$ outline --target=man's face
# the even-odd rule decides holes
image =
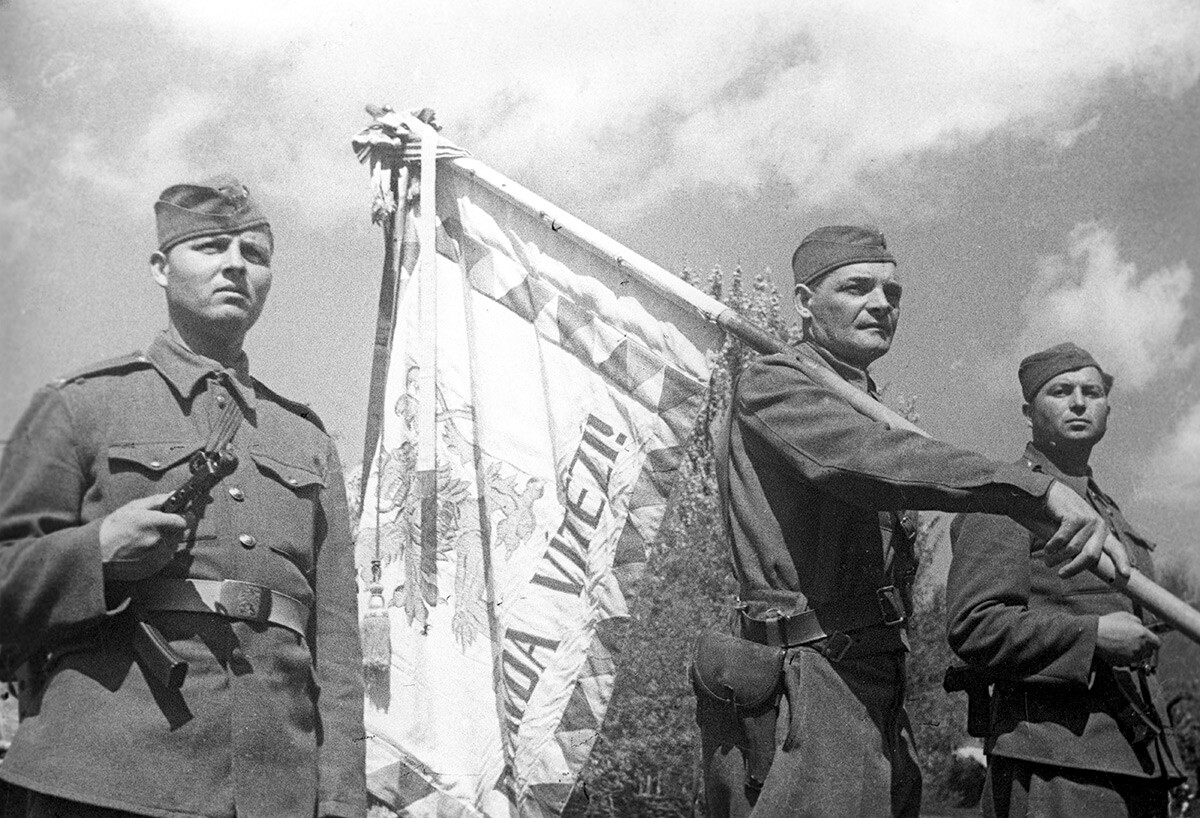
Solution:
[[[1099,442],[1105,434],[1110,408],[1106,389],[1100,371],[1095,367],[1087,367],[1057,375],[1049,380],[1023,409],[1032,431],[1033,442],[1043,448],[1085,445],[1089,448]]]
[[[801,317],[809,322],[810,338],[842,360],[863,369],[888,351],[897,326],[902,288],[896,278],[896,264],[889,262],[861,262],[839,268],[816,281],[812,286],[798,285],[794,302]]]
[[[205,236],[183,242],[171,248],[167,254],[155,253],[151,259],[152,273],[157,283],[165,289],[170,315],[174,322],[187,324],[196,329],[211,332],[215,330],[245,333],[257,320],[264,306],[272,280],[271,268],[272,239],[265,229],[251,229],[242,232]]]

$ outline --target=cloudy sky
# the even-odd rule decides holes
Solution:
[[[1092,461],[1101,484],[1167,553],[1200,562],[1200,185],[1200,4],[1193,0],[1021,0],[645,2],[303,2],[124,0],[0,0],[0,384],[0,437],[6,436],[37,385],[90,361],[142,347],[165,321],[146,263],[154,244],[152,201],[167,184],[232,169],[265,201],[278,241],[271,305],[248,345],[259,377],[286,394],[309,399],[338,438],[345,460],[359,459],[382,246],[369,217],[368,174],[351,153],[349,138],[369,121],[364,104],[435,108],[448,136],[487,163],[669,269],[718,267],[771,275],[790,292],[789,257],[800,237],[822,223],[867,222],[881,227],[900,258],[905,295],[898,343],[876,373],[894,392],[916,397],[924,426],[938,436],[1003,459],[1015,459],[1026,440],[1014,365],[1026,353],[1069,338],[1090,348],[1117,379],[1110,435]]]

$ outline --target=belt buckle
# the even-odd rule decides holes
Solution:
[[[741,620],[741,635],[753,641],[759,641],[755,633],[761,633],[762,644],[774,647],[784,646],[786,642],[786,633],[784,625],[784,618],[779,610],[773,608],[769,609],[761,615],[771,618],[761,618],[753,617],[747,612],[748,606],[740,600],[736,608]]]
[[[891,626],[902,624],[906,621],[906,617],[903,599],[898,589],[893,585],[882,587],[876,591],[877,600],[882,618],[882,625]]]
[[[774,611],[767,612],[777,614],[774,618],[770,619],[760,620],[764,628],[764,635],[766,640],[766,644],[773,647],[787,647],[787,635],[785,626],[786,618]]]
[[[848,635],[842,632],[834,632],[826,638],[821,650],[826,659],[832,662],[837,662],[842,660],[853,643],[853,639]]]
[[[271,606],[271,593],[269,589],[255,584],[237,581],[225,580],[222,584],[217,605],[218,612],[230,617],[264,623],[269,618]]]

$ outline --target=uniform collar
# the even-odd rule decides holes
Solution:
[[[223,367],[219,362],[196,353],[185,347],[164,330],[154,338],[147,350],[146,357],[181,396],[191,397],[197,389],[198,384],[211,376],[222,377],[239,399],[250,411],[256,408],[254,382],[249,372],[248,356],[243,352],[233,367]]]
[[[798,348],[802,354],[808,353],[808,357],[817,359],[831,369],[843,379],[873,397],[877,397],[877,390],[874,382],[866,370],[858,368],[839,359],[832,353],[810,339],[802,342]]]
[[[1085,476],[1069,475],[1062,472],[1045,453],[1040,450],[1033,442],[1028,442],[1023,456],[1029,466],[1077,489],[1080,494],[1084,494],[1089,487],[1098,491],[1092,479],[1092,472],[1089,466]]]
[[[1068,475],[1061,472],[1043,452],[1031,442],[1027,444],[1023,459],[1027,466],[1037,471],[1042,472],[1066,484],[1086,499],[1109,520],[1110,529],[1135,536],[1148,550],[1154,550],[1155,544],[1136,535],[1122,515],[1119,507],[1115,501],[1100,489],[1094,480],[1093,473],[1089,466],[1085,476]]]

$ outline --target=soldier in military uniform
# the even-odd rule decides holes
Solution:
[[[341,469],[333,443],[311,409],[278,395],[251,376],[242,341],[261,313],[271,284],[273,239],[268,221],[245,187],[229,176],[202,183],[171,186],[155,204],[160,249],[150,257],[151,274],[165,293],[170,326],[144,352],[100,363],[40,389],[13,432],[0,467],[0,656],[9,667],[21,665],[22,721],[0,772],[9,789],[4,815],[15,815],[20,801],[31,816],[359,816],[365,813],[361,667],[348,514]],[[161,510],[168,494],[214,463],[219,477],[180,514]]]
[[[733,636],[700,638],[693,667],[703,745],[707,808],[710,815],[809,816],[917,815],[921,785],[904,699],[907,613],[914,570],[912,509],[979,510],[1059,523],[1051,548],[1070,573],[1094,563],[1103,548],[1103,529],[1094,510],[1050,478],[873,421],[803,373],[794,358],[802,355],[873,397],[876,393],[867,367],[890,349],[902,298],[894,258],[880,233],[862,227],[825,227],[807,236],[794,253],[795,305],[804,325],[804,341],[792,353],[766,356],[746,366],[735,384],[729,415],[716,443],[717,473],[740,591]],[[1127,569],[1123,553],[1113,559]]]
[[[985,738],[989,764],[982,809],[985,815],[1167,816],[1169,789],[1184,778],[1154,672],[1158,638],[1147,625],[1150,616],[1091,574],[1063,579],[1043,566],[1034,537],[1005,518],[974,514],[957,517],[952,527],[952,561],[947,588],[950,644],[985,684],[971,695],[986,695],[986,683],[994,683]],[[1072,344],[1062,344],[1024,358],[1018,370],[1032,439],[1017,465],[1032,474],[1047,475],[1069,486],[1101,515],[1110,531],[1124,543],[1135,566],[1153,578],[1152,543],[1133,530],[1114,501],[1095,484],[1089,464],[1091,452],[1106,432],[1112,381],[1089,353]]]

